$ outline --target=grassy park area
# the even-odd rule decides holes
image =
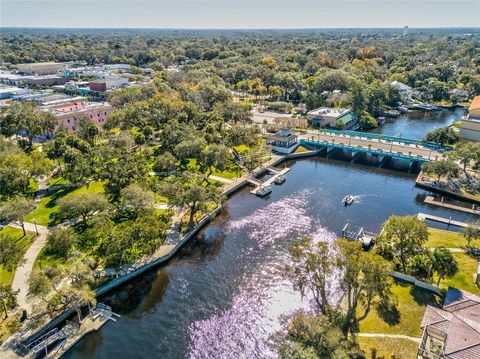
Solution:
[[[372,309],[366,318],[360,322],[360,332],[367,333],[400,334],[415,337],[420,337],[422,333],[420,325],[426,305],[440,306],[440,299],[432,293],[409,284],[397,281],[392,287],[392,292],[397,298],[397,303],[396,310],[382,312],[377,309]]]
[[[293,153],[295,154],[300,153],[310,152],[311,150],[306,147],[302,145],[299,145],[295,150]]]
[[[444,289],[446,290],[449,286],[468,291],[477,295],[480,295],[480,289],[475,283],[475,277],[477,270],[478,265],[478,261],[465,253],[453,253],[458,265],[458,271],[451,277],[444,278],[440,283],[440,288]],[[435,275],[433,279],[435,283],[437,279]]]
[[[58,206],[57,201],[68,194],[73,193],[75,194],[84,192],[101,193],[104,191],[103,182],[92,182],[87,185],[75,190],[68,187],[62,187],[51,191],[40,200],[36,209],[35,209],[25,216],[24,221],[33,223],[35,220],[37,224],[46,226],[58,224],[58,220],[55,215],[58,210]]]
[[[428,248],[433,248],[441,246],[448,248],[462,248],[466,246],[467,242],[463,236],[459,233],[450,231],[433,228],[429,228],[429,237],[428,241],[424,246]],[[471,244],[474,245],[480,245],[480,240],[473,240]]]
[[[34,232],[27,231],[27,235],[23,237],[23,233],[22,229],[10,227],[6,227],[0,232],[0,236],[11,236],[20,246],[24,254],[31,244],[33,239],[36,233]],[[0,265],[0,285],[11,285],[16,270],[9,271]]]
[[[377,358],[383,357],[384,358],[392,358],[392,357],[404,359],[415,359],[418,348],[418,344],[413,341],[406,339],[387,338],[379,337],[358,337],[357,339],[360,345],[360,348],[365,351],[367,358],[372,358],[372,349],[375,349]]]

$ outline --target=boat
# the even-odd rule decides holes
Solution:
[[[263,197],[264,197],[271,193],[272,191],[272,190],[271,186],[260,186],[260,187],[255,194],[258,196]]]
[[[402,113],[407,113],[408,111],[408,107],[403,105],[399,105],[397,108],[399,112],[400,111]]]
[[[274,183],[278,185],[284,183],[286,179],[286,175],[282,174],[278,175],[274,180]]]
[[[385,117],[381,116],[380,115],[377,119],[377,123],[380,127],[381,126],[385,123],[386,120]]]
[[[414,104],[413,106],[414,108],[426,111],[430,111],[437,110],[437,106],[429,104],[419,103],[421,104]]]
[[[391,109],[393,110],[388,110],[384,111],[384,115],[388,117],[396,117],[400,116],[401,112],[397,110],[395,110]]]
[[[346,206],[353,204],[354,200],[354,197],[350,195],[348,195],[343,198],[342,203],[345,207]]]

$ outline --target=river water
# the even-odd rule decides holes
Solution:
[[[439,127],[446,127],[461,119],[465,112],[463,108],[458,108],[454,110],[433,111],[427,112],[418,110],[414,110],[397,118],[388,118],[383,126],[376,128],[371,132],[392,136],[416,139],[423,139],[425,135]]]
[[[103,299],[116,312],[123,316],[114,323],[108,323],[101,331],[90,334],[66,355],[70,358],[276,358],[276,353],[271,344],[271,335],[280,329],[290,313],[299,308],[310,308],[310,303],[295,292],[285,275],[284,269],[289,260],[288,249],[292,242],[300,236],[309,236],[320,240],[333,241],[346,222],[364,226],[366,230],[378,232],[382,223],[392,214],[404,215],[422,212],[467,221],[468,216],[458,212],[422,204],[425,192],[414,186],[415,175],[332,159],[316,157],[286,163],[291,169],[285,184],[273,187],[273,193],[266,199],[255,197],[245,188],[226,201],[222,213],[166,265],[114,292]],[[356,195],[356,202],[350,207],[341,206],[341,200],[347,194]],[[411,137],[413,132],[405,130],[402,136]]]

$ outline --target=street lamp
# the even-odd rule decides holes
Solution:
[[[35,230],[37,235],[39,234],[37,226],[36,220],[34,219]]]

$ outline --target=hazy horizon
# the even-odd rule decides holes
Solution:
[[[0,28],[103,29],[228,30],[249,30],[332,29],[391,29],[402,28],[407,25],[411,28],[480,28],[480,1],[472,0],[449,1],[445,0],[366,0],[302,0],[298,1],[276,0],[187,0],[174,1],[168,0],[93,0],[2,0],[0,4],[1,9]]]

